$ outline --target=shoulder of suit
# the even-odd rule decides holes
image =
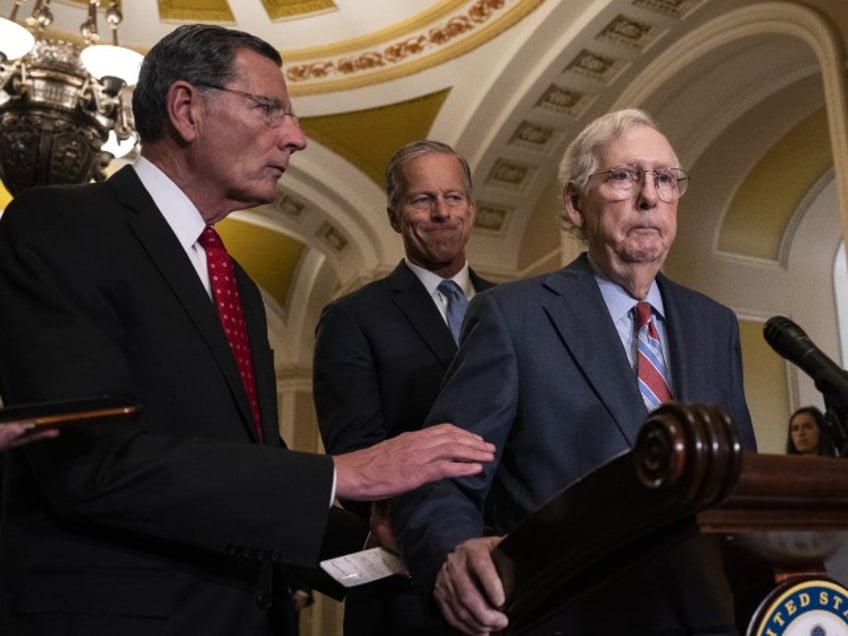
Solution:
[[[724,305],[707,295],[694,289],[675,282],[661,274],[656,278],[665,304],[676,303],[695,311],[733,312],[730,308]]]
[[[392,293],[389,277],[384,277],[365,284],[360,287],[341,296],[330,302],[325,308],[325,312],[335,309],[341,309],[353,311],[382,302],[388,301]]]

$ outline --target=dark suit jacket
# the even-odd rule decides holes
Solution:
[[[313,394],[323,441],[328,452],[335,454],[364,448],[404,432],[421,428],[438,392],[443,377],[457,349],[449,329],[423,284],[405,263],[401,262],[387,277],[373,282],[329,304],[323,311],[317,327],[313,366],[314,381]],[[492,284],[470,271],[471,281],[477,292],[490,288]],[[370,506],[345,502],[366,516]]]
[[[418,581],[431,583],[449,551],[464,540],[484,534],[484,524],[504,535],[568,484],[631,447],[647,414],[635,378],[585,255],[560,271],[528,280],[502,285],[476,296],[468,310],[460,348],[427,422],[451,421],[480,434],[497,446],[497,459],[482,475],[433,485],[396,500],[394,511],[405,561]],[[753,450],[755,443],[743,390],[737,321],[731,311],[700,294],[680,286],[659,275],[658,282],[665,304],[675,399],[722,405],[730,411],[744,445]],[[651,573],[642,572],[598,612],[571,615],[566,624],[574,632],[605,633],[603,620],[621,618],[622,633],[648,633],[656,629],[729,622],[726,590],[713,591],[710,582],[701,579],[702,564],[679,570],[674,562]],[[688,586],[693,594],[678,594],[679,590]]]
[[[144,407],[138,417],[63,432],[59,438],[7,453],[5,510],[0,548],[0,634],[28,634],[27,620],[45,620],[51,633],[70,623],[86,634],[284,634],[271,627],[275,614],[267,610],[272,594],[281,594],[280,607],[288,607],[286,586],[271,587],[272,578],[284,584],[277,564],[316,566],[327,522],[333,469],[330,458],[281,450],[279,442],[274,368],[260,292],[238,266],[236,272],[250,338],[266,447],[257,446],[246,395],[215,308],[177,239],[130,167],[101,184],[31,190],[16,197],[0,221],[0,390],[6,405],[108,394],[126,396]]]
[[[317,326],[313,369],[314,379],[313,394],[325,448],[331,453],[340,453],[367,447],[403,432],[420,428],[438,392],[442,378],[457,349],[452,335],[426,288],[406,264],[402,261],[391,274],[337,300],[325,307]],[[347,636],[418,635],[440,633],[440,626],[425,615],[422,605],[405,578],[392,577],[363,588],[354,588],[346,597],[344,631]],[[344,506],[368,519],[371,504],[345,501]],[[471,280],[476,292],[493,286],[472,273]]]

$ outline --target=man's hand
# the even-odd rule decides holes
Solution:
[[[485,441],[479,436],[450,424],[440,424],[422,430],[404,433],[368,448],[334,457],[336,472],[336,496],[341,499],[362,500],[375,500],[393,497],[435,480],[472,475],[481,472],[483,462],[494,461],[494,445]]]
[[[505,629],[509,620],[500,609],[506,600],[503,586],[492,559],[491,554],[503,537],[482,537],[468,540],[456,547],[449,555],[439,571],[433,593],[437,604],[448,623],[461,632],[473,636],[482,636]]]
[[[12,423],[14,424],[0,425],[0,451],[5,450],[40,440],[50,438],[56,437],[59,433],[58,429],[48,429],[35,432],[21,424]]]

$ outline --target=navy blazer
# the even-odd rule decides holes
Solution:
[[[635,376],[607,309],[585,254],[560,271],[531,279],[502,285],[476,296],[468,310],[460,348],[427,420],[429,424],[448,421],[476,432],[497,446],[497,460],[480,475],[426,486],[395,501],[393,512],[406,563],[425,589],[431,589],[437,570],[451,549],[465,540],[482,535],[485,527],[504,535],[564,487],[631,447],[647,414]],[[657,280],[664,299],[675,399],[720,405],[730,412],[745,448],[756,448],[743,388],[737,319],[729,309],[660,275]]]
[[[281,565],[316,566],[327,523],[333,470],[331,458],[283,451],[279,442],[274,368],[260,292],[238,265],[236,275],[249,335],[266,447],[258,447],[247,398],[215,308],[178,240],[129,166],[103,183],[76,187],[33,189],[16,196],[0,222],[0,391],[7,405],[107,394],[126,396],[144,407],[139,417],[65,431],[59,438],[8,452],[0,562],[0,633],[20,633],[30,620],[74,622],[86,634],[284,634],[269,609],[272,594],[280,593],[280,608],[288,607],[288,590],[270,581],[283,581]]]
[[[427,290],[411,269],[402,261],[390,274],[334,301],[324,308],[317,326],[313,365],[313,393],[319,425],[326,450],[334,454],[365,448],[406,431],[421,428],[440,387],[442,379],[457,349],[450,331]],[[477,293],[494,285],[470,271],[471,282]],[[369,504],[343,502],[367,517]]]

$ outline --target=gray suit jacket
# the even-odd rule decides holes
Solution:
[[[479,433],[497,446],[497,459],[482,475],[424,487],[396,502],[394,512],[404,558],[423,587],[429,590],[439,567],[451,549],[467,539],[482,535],[485,527],[500,535],[508,532],[562,488],[631,447],[647,413],[638,390],[636,378],[605,305],[585,254],[561,271],[527,280],[503,285],[476,296],[469,309],[460,348],[427,422],[450,421]],[[737,320],[730,310],[659,275],[658,282],[665,304],[675,399],[721,405],[730,411],[745,447],[753,450],[755,443],[743,390]],[[712,606],[692,621],[725,621],[724,600],[716,601],[723,609],[713,613]],[[652,619],[642,626],[648,631],[666,622]],[[651,595],[654,611],[662,614]],[[572,629],[581,624],[572,619]]]

